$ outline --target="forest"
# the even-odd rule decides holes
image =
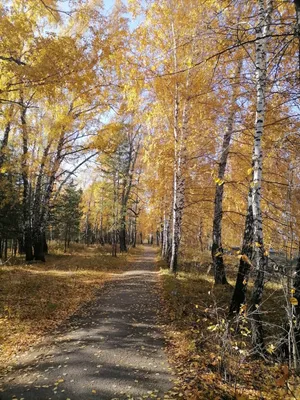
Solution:
[[[150,261],[157,272],[161,313],[167,345],[167,357],[176,377],[175,386],[167,390],[152,386],[150,391],[116,395],[96,389],[101,399],[142,398],[181,399],[300,399],[300,0],[214,0],[0,0],[0,349],[1,374],[5,382],[13,372],[13,361],[99,296],[97,290],[126,271],[143,269]],[[10,391],[4,399],[27,399],[16,385],[10,384]],[[70,397],[60,397],[55,390],[53,398],[77,400],[70,385]],[[49,394],[37,394],[32,399],[49,399]],[[66,379],[59,375],[54,389]],[[89,395],[82,394],[78,399],[90,399]],[[151,287],[151,296],[157,298],[155,289]]]

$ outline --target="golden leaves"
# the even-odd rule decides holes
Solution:
[[[292,296],[289,300],[290,304],[293,304],[291,305],[297,306],[298,305],[298,301],[297,298],[293,297]]]
[[[216,184],[220,186],[224,184],[225,182],[225,181],[219,178],[215,178],[214,180]]]
[[[113,122],[106,125],[105,127],[98,131],[97,137],[93,141],[93,147],[99,149],[97,150],[103,151],[107,153],[114,153],[117,149],[121,142],[124,136],[123,131],[124,127],[121,123]]]

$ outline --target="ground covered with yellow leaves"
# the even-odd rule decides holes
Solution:
[[[0,270],[0,365],[1,369],[13,362],[15,356],[35,344],[46,334],[50,332],[76,312],[86,303],[92,300],[103,283],[111,278],[115,274],[122,272],[128,268],[128,256],[120,254],[117,258],[110,256],[108,247],[86,247],[82,245],[74,245],[68,253],[63,253],[59,245],[55,244],[51,248],[46,263],[27,264],[21,259],[12,260],[13,265],[3,266]]]
[[[161,282],[164,307],[164,317],[168,322],[166,333],[169,344],[169,355],[178,377],[173,393],[174,398],[180,398],[192,400],[202,399],[225,400],[267,399],[272,400],[300,398],[300,381],[296,374],[286,365],[279,362],[271,352],[265,360],[254,358],[251,353],[250,334],[250,326],[246,319],[242,321],[238,329],[227,317],[229,304],[232,294],[233,287],[230,285],[213,287],[213,279],[206,266],[197,271],[181,272],[175,276],[169,273],[166,267],[162,261],[161,266]],[[278,289],[274,283],[266,286],[266,306],[271,312],[265,316],[271,326],[275,316],[279,319],[281,311]]]

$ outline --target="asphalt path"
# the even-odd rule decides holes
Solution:
[[[106,284],[99,292],[97,299],[86,308],[83,315],[74,316],[67,325],[63,326],[42,345],[21,356],[18,365],[4,378],[0,394],[0,400],[70,400],[155,399],[162,398],[172,387],[172,374],[164,350],[165,345],[162,330],[159,322],[158,313],[161,306],[158,290],[158,273],[155,269],[155,250],[149,246],[144,246],[144,253],[136,258],[132,265],[132,269]]]

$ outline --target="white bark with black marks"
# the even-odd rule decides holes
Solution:
[[[256,271],[256,277],[252,294],[249,310],[252,322],[252,343],[256,351],[260,352],[264,351],[264,345],[262,323],[259,308],[262,298],[264,286],[264,276],[267,259],[264,250],[261,202],[262,174],[263,164],[262,142],[264,127],[266,105],[265,105],[267,78],[267,43],[271,22],[271,13],[273,8],[273,4],[272,0],[267,0],[266,5],[264,0],[258,0],[258,24],[256,30],[256,106],[255,131],[253,153],[253,166],[252,201],[254,236],[254,248]]]
[[[182,220],[185,202],[185,171],[187,159],[186,148],[186,144],[188,133],[188,126],[190,99],[188,96],[190,85],[190,71],[188,71],[185,84],[185,97],[179,95],[179,83],[175,82],[174,93],[173,129],[174,139],[174,164],[173,187],[173,199],[172,222],[171,250],[170,269],[171,272],[176,273],[178,266],[178,256],[181,237],[182,224]],[[173,44],[174,72],[177,72],[178,68],[177,59],[177,43],[174,28],[172,24]],[[183,104],[180,111],[180,101]],[[179,113],[181,113],[181,119],[179,114]]]

